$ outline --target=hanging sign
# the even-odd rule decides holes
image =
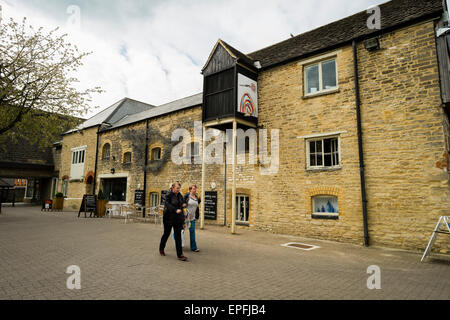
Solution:
[[[238,109],[237,111],[244,114],[247,114],[253,117],[258,117],[258,106],[257,85],[257,81],[249,78],[239,73],[238,74],[238,99],[237,103]]]

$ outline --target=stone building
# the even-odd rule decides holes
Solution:
[[[135,190],[144,190],[146,206],[158,205],[171,182],[177,180],[183,183],[183,192],[191,182],[197,184],[203,197],[216,200],[213,207],[202,208],[201,224],[229,225],[233,231],[244,228],[361,244],[423,250],[439,217],[450,213],[449,161],[450,141],[449,124],[450,104],[449,57],[450,39],[445,2],[438,0],[427,1],[395,0],[379,6],[381,28],[372,28],[368,22],[374,16],[364,11],[249,54],[244,54],[220,39],[214,47],[202,71],[205,78],[203,93],[156,107],[136,102],[117,117],[111,116],[117,105],[90,119],[80,128],[65,135],[62,146],[60,179],[68,198],[68,207],[77,208],[83,194],[103,190],[110,200],[132,203]],[[77,169],[74,165],[81,149],[84,165],[76,179],[69,172]],[[436,247],[441,253],[449,253],[449,239],[437,240]],[[177,129],[189,134],[194,140],[171,139]],[[211,149],[212,142],[227,146],[225,150]],[[177,164],[174,159],[180,152],[187,161]],[[248,138],[238,140],[238,132],[244,132]],[[206,157],[220,160],[206,163]],[[268,149],[268,160],[261,155]]]

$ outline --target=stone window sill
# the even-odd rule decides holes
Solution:
[[[337,213],[326,213],[319,212],[315,213],[312,213],[312,219],[321,219],[334,220],[338,220],[339,218],[339,214]]]
[[[248,222],[237,222],[236,220],[236,225],[243,226],[247,226],[248,228],[249,224]]]
[[[340,91],[340,89],[338,88],[334,89],[325,91],[318,92],[313,94],[308,94],[303,96],[302,99],[308,99],[320,96],[322,96],[330,94],[339,93]]]
[[[315,172],[332,171],[337,171],[342,169],[342,166],[336,166],[334,167],[327,167],[311,168],[307,168],[306,171],[309,172]]]

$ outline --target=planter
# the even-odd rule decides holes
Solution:
[[[53,199],[52,210],[60,210],[62,211],[64,207],[64,198],[55,198]]]
[[[97,214],[99,217],[103,217],[105,215],[106,209],[106,205],[108,202],[108,200],[97,200]]]

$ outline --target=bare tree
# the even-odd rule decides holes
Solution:
[[[25,17],[20,24],[11,19],[6,23],[0,25],[0,140],[23,138],[32,143],[39,142],[41,146],[48,146],[58,136],[68,128],[76,125],[88,109],[88,104],[91,100],[91,94],[103,92],[99,87],[80,91],[74,87],[79,81],[73,75],[82,64],[82,59],[90,53],[80,53],[76,47],[66,41],[67,34],[59,35],[58,28],[45,33],[43,28],[36,29],[28,25]]]

